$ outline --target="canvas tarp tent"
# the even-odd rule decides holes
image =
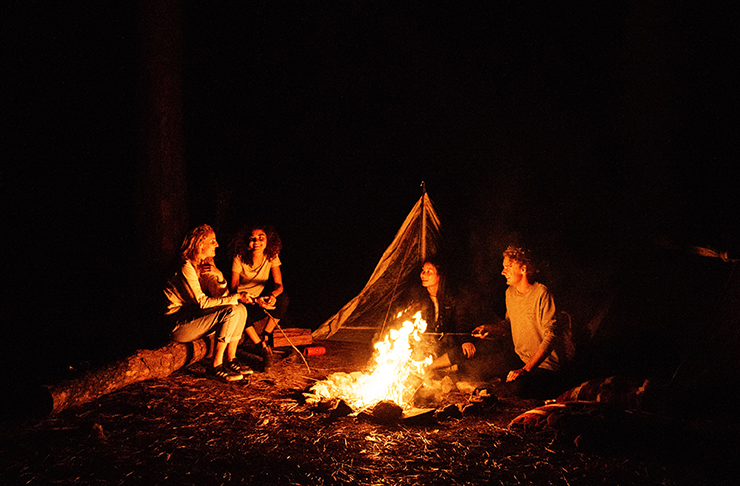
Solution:
[[[368,342],[379,336],[388,321],[391,306],[401,290],[400,286],[409,280],[409,276],[418,269],[422,260],[437,253],[440,247],[441,233],[440,222],[428,194],[424,190],[422,195],[406,218],[391,244],[385,251],[367,283],[360,293],[343,307],[332,317],[313,332],[313,338],[317,340],[329,339],[340,341]]]

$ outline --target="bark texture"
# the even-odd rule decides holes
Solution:
[[[89,371],[77,376],[48,387],[53,402],[51,413],[55,414],[65,409],[93,401],[102,396],[134,383],[150,379],[163,378],[183,367],[198,361],[207,355],[210,342],[206,339],[200,339],[189,343],[171,343],[156,350],[138,350],[135,354],[100,368]]]

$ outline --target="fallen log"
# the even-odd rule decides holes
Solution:
[[[128,357],[64,380],[57,384],[46,387],[51,396],[51,414],[55,414],[65,409],[91,402],[102,396],[113,392],[131,384],[146,380],[166,377],[183,367],[198,361],[206,356],[212,344],[210,338],[206,337],[189,343],[180,343],[172,342],[161,348],[152,350],[142,349]]]

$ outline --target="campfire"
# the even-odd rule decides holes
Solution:
[[[405,320],[398,329],[391,329],[385,336],[383,340],[376,343],[373,358],[376,365],[371,372],[335,373],[312,386],[306,396],[307,402],[316,404],[341,398],[356,413],[384,402],[392,402],[405,411],[413,408],[413,395],[422,384],[425,370],[432,362],[433,358],[429,355],[421,361],[417,361],[413,358],[418,351],[417,346],[422,343],[421,334],[426,330],[427,322],[421,318],[421,313],[417,312],[410,320]]]

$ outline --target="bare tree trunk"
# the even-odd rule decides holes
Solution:
[[[173,342],[161,348],[153,350],[140,350],[131,356],[97,369],[92,370],[52,386],[47,387],[51,395],[53,403],[51,413],[55,414],[67,408],[91,402],[106,394],[111,393],[131,384],[149,379],[164,378],[181,368],[198,361],[206,356],[211,345],[208,337],[188,343],[177,343]]]
[[[186,171],[183,153],[182,44],[182,9],[180,0],[141,0],[142,18],[142,46],[144,93],[143,129],[144,133],[144,155],[143,168],[139,175],[139,220],[141,255],[143,263],[155,276],[162,270],[159,266],[174,256],[187,227],[188,213],[186,200],[187,190]]]

